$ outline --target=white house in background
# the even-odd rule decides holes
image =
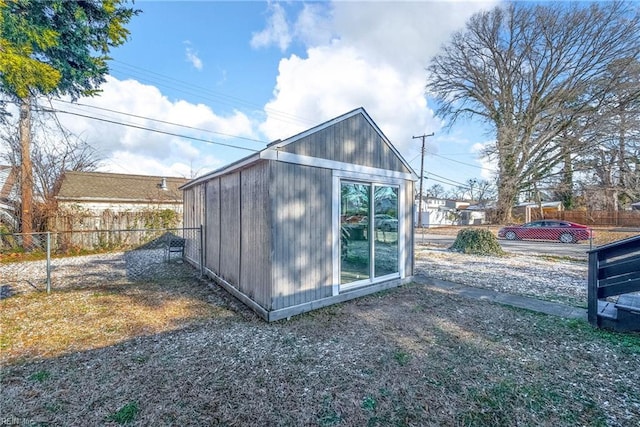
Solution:
[[[478,205],[470,205],[470,202],[438,198],[427,198],[422,200],[422,227],[426,228],[457,225],[478,225],[486,223],[486,218],[485,207]],[[419,227],[419,205],[417,200],[414,206],[414,224]]]
[[[481,225],[486,223],[486,207],[481,205],[470,205],[460,211],[459,224],[462,225]]]
[[[455,225],[457,220],[455,210],[456,212],[454,201],[438,198],[426,198],[422,200],[422,224],[419,224],[419,210],[420,208],[419,201],[416,201],[414,205],[414,224],[425,228],[442,226]]]

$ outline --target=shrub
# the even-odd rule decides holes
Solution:
[[[466,228],[459,231],[455,241],[449,250],[451,250],[467,254],[503,256],[505,254],[498,242],[496,236],[487,229]]]

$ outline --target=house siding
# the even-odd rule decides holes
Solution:
[[[241,234],[240,187],[240,171],[220,177],[220,186],[221,190],[220,195],[221,200],[220,209],[220,240],[221,244],[219,276],[228,282],[236,285],[240,283],[239,279],[240,269]]]
[[[320,158],[347,163],[406,173],[411,173],[382,137],[376,131],[362,115],[356,115],[342,121],[280,148],[284,152]]]
[[[266,309],[270,309],[272,284],[270,271],[271,267],[272,240],[270,215],[271,211],[269,199],[270,162],[264,161],[251,168],[242,170],[240,177],[241,185],[240,189],[241,233],[240,271],[239,290]]]
[[[219,275],[220,269],[221,233],[220,212],[220,179],[216,178],[204,183],[206,196],[205,197],[206,214],[205,219],[205,247],[204,266]]]
[[[332,210],[331,196],[332,175],[331,170],[291,164],[273,162],[272,201],[274,246],[273,263],[273,279],[274,289],[271,308],[275,310],[308,302],[331,296],[332,288]]]

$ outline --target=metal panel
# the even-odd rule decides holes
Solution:
[[[240,260],[240,253],[241,249],[240,240],[240,170],[232,174],[226,175],[220,177],[220,240],[221,244],[220,259],[220,270],[219,275],[228,282],[234,285],[239,284]]]
[[[251,298],[263,307],[269,309],[271,302],[271,238],[269,193],[268,189],[269,181],[269,162],[265,161],[242,171],[240,176],[241,186],[241,246],[240,279],[239,290]]]
[[[282,151],[303,155],[307,155],[332,160],[379,168],[407,173],[412,173],[404,165],[401,160],[391,149],[377,132],[362,115],[356,115],[351,117],[303,138],[280,149]]]
[[[332,222],[331,217],[332,209],[332,175],[330,170],[283,163],[274,163],[271,191],[273,226],[273,296],[272,309],[279,309],[309,302],[332,295]]]
[[[205,238],[205,266],[217,274],[220,272],[220,249],[221,245],[220,230],[220,179],[216,178],[200,185],[206,185],[206,195],[205,201],[206,205],[205,230],[206,235]]]

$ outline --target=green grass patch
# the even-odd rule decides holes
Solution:
[[[393,357],[400,366],[404,366],[407,365],[410,360],[411,356],[407,353],[402,350],[396,350],[394,353]]]
[[[119,424],[127,424],[133,422],[135,418],[139,411],[138,403],[134,402],[129,402],[119,409],[119,410],[108,416],[108,419],[115,422]]]
[[[342,421],[342,417],[338,414],[334,408],[334,403],[330,395],[324,395],[323,398],[322,408],[320,412],[317,417],[318,425],[322,427],[327,427],[339,425]]]
[[[50,378],[51,374],[49,371],[45,370],[40,370],[31,375],[29,378],[32,381],[39,382],[43,382]]]

